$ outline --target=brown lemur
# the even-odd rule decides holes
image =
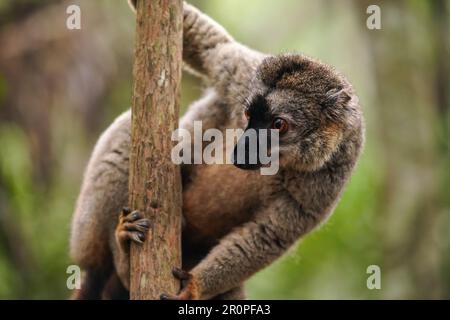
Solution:
[[[192,6],[184,3],[184,22],[183,59],[189,70],[202,77],[209,86],[202,98],[191,105],[179,124],[180,128],[192,130],[194,120],[202,121],[203,129],[274,129],[279,130],[279,172],[274,175],[261,175],[259,171],[251,170],[258,166],[242,164],[182,165],[183,197],[183,269],[174,269],[174,276],[182,280],[182,288],[177,296],[162,295],[166,299],[244,299],[242,286],[245,280],[278,258],[299,239],[321,223],[332,213],[351,174],[364,143],[364,122],[358,99],[348,81],[331,67],[301,54],[266,55],[252,50],[236,42],[221,26]],[[71,238],[71,253],[73,258],[84,270],[82,286],[74,297],[81,299],[116,298],[126,296],[129,283],[129,241],[144,242],[151,223],[137,211],[122,208],[127,205],[130,140],[130,110],[118,117],[102,135],[96,145],[85,173],[73,220]]]

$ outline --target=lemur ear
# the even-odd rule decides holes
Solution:
[[[335,88],[328,91],[325,95],[324,101],[321,104],[323,111],[330,120],[334,121],[338,121],[347,115],[346,108],[342,108],[351,100],[351,96],[349,92],[345,89],[339,88]]]
[[[128,0],[128,3],[133,12],[136,13],[136,4],[137,0]]]
[[[343,89],[342,89],[335,88],[330,90],[325,94],[325,98],[321,105],[325,108],[326,108],[338,105],[344,105],[350,101],[351,100],[351,96],[345,88]]]

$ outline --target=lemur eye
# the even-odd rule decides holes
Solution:
[[[287,121],[281,118],[275,118],[272,123],[272,129],[275,129],[280,131],[280,134],[287,132],[288,128],[288,124]]]

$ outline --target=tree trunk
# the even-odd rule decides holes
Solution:
[[[143,246],[132,244],[131,248],[130,275],[130,299],[159,299],[161,293],[176,294],[180,285],[171,274],[172,267],[181,267],[181,185],[180,168],[171,162],[171,152],[172,146],[171,135],[178,125],[179,113],[179,100],[182,58],[182,0],[138,0],[137,5],[137,20],[134,71],[134,84],[132,110],[132,149],[130,159],[130,207],[141,211],[153,223]]]

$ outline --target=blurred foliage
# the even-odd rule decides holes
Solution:
[[[450,298],[450,229],[449,78],[449,37],[448,23],[450,0],[379,1],[347,0],[341,1],[271,0],[197,0],[191,2],[224,26],[236,39],[249,46],[268,53],[299,52],[316,57],[334,66],[348,76],[359,95],[367,121],[367,141],[364,153],[341,201],[329,221],[290,250],[286,256],[253,277],[247,285],[250,298],[307,299]],[[71,262],[67,252],[71,216],[85,166],[97,137],[119,113],[127,108],[131,98],[134,21],[125,1],[98,0],[50,1],[0,0],[0,298],[67,298],[70,294],[66,287],[66,268]],[[198,80],[186,74],[183,79],[182,104],[183,110],[201,94],[202,86]],[[80,4],[82,11],[82,31],[70,31],[65,28],[66,8],[68,4]],[[366,28],[366,9],[369,4],[378,4],[382,11],[382,29],[371,31]],[[382,269],[382,290],[368,290],[366,268],[374,263]]]

